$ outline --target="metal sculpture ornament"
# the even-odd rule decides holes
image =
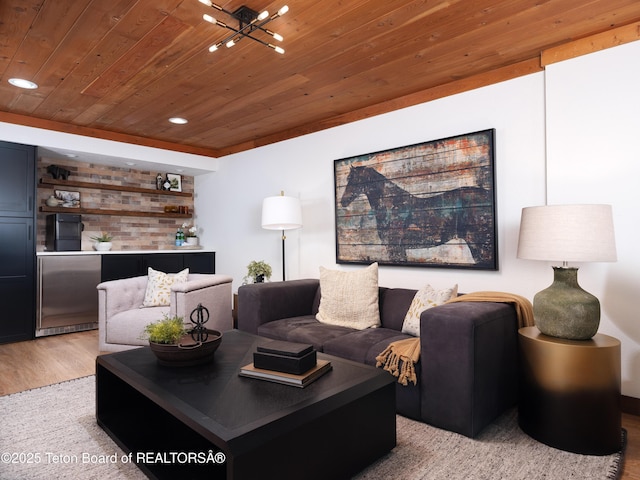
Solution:
[[[200,303],[199,303],[195,309],[191,312],[190,316],[190,320],[195,326],[190,332],[191,337],[194,341],[203,343],[207,341],[209,334],[207,330],[203,325],[209,321],[209,310]]]

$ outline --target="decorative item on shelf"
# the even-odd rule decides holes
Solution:
[[[233,33],[209,47],[209,51],[213,52],[217,50],[224,44],[229,49],[244,38],[249,38],[270,48],[283,55],[285,50],[279,46],[274,45],[253,35],[256,32],[261,32],[280,42],[284,40],[282,36],[266,28],[264,28],[266,24],[288,12],[289,7],[285,5],[279,9],[276,13],[270,16],[267,10],[259,13],[246,6],[242,6],[232,12],[225,9],[209,0],[198,0],[202,3],[228,15],[239,22],[238,29],[232,27],[208,14],[203,14],[203,19],[208,22],[222,27],[232,31]]]
[[[80,192],[69,191],[59,190],[55,190],[55,196],[60,202],[60,206],[67,208],[80,208],[81,204],[80,197]]]
[[[159,172],[156,177],[156,189],[158,190],[162,190],[163,188],[163,178],[161,174]]]
[[[577,268],[569,267],[567,262],[616,262],[616,250],[611,205],[547,205],[523,208],[522,213],[517,257],[525,259],[551,261],[561,261],[563,266],[554,266],[554,280],[551,286],[534,295],[533,307],[535,324],[542,333],[550,336],[573,340],[587,340],[593,337],[597,332],[600,320],[600,304],[597,298],[581,288],[577,280]]]
[[[49,165],[47,168],[47,173],[51,174],[52,178],[57,180],[61,179],[63,180],[67,180],[71,172],[67,169],[56,165]]]
[[[164,212],[167,213],[179,213],[179,207],[175,205],[167,205],[165,206],[164,207]]]
[[[252,283],[262,283],[266,280],[269,280],[272,274],[272,269],[270,265],[263,261],[251,261],[247,268],[247,275],[243,279],[243,284]]]
[[[185,325],[182,317],[164,315],[163,319],[147,325],[143,332],[143,338],[148,339],[150,348],[161,365],[170,366],[190,366],[202,364],[212,361],[215,353],[222,340],[222,333],[216,330],[206,329],[203,325],[209,320],[209,311],[200,304],[191,313],[190,317],[196,326],[189,330]]]
[[[182,192],[182,179],[181,175],[168,173],[167,176],[167,182],[169,182],[169,186],[168,190],[176,192]],[[165,184],[166,186],[166,181]]]
[[[52,207],[56,207],[61,205],[62,201],[58,199],[53,195],[50,195],[45,202],[47,206]]]
[[[94,246],[95,251],[109,251],[112,247],[112,241],[113,237],[109,234],[103,231],[100,236],[91,236],[90,238],[95,241]]]
[[[262,205],[262,228],[270,230],[282,230],[282,280],[285,281],[285,230],[297,229],[302,227],[300,200],[298,198],[285,196],[282,190],[280,196],[276,196],[265,198]]]
[[[189,222],[182,223],[182,228],[185,229],[185,234],[184,245],[197,246],[199,245],[199,240],[197,234],[197,227],[194,225],[190,226]]]

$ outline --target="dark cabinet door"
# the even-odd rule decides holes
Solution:
[[[155,270],[167,273],[177,273],[183,269],[183,256],[180,254],[144,254],[142,263],[143,269],[141,274],[145,276],[148,272],[148,266]]]
[[[25,217],[33,218],[34,212],[35,177],[35,147],[5,142],[0,142],[0,216]]]
[[[33,338],[35,330],[35,246],[33,226],[33,220],[28,218],[22,218],[0,217],[0,305],[2,305],[2,315],[0,315],[0,343],[5,343],[26,340]]]
[[[142,255],[138,254],[103,254],[101,261],[101,282],[138,276],[142,275]]]
[[[0,142],[0,301],[4,313],[0,317],[0,343],[19,341],[33,338],[35,330],[35,234],[34,230],[35,218],[34,207],[35,185],[35,147],[5,142]]]
[[[102,265],[101,282],[124,278],[146,275],[149,267],[167,273],[176,273],[185,268],[189,268],[191,273],[204,273],[211,274],[215,273],[215,252],[209,252],[192,253],[115,254],[102,254]]]
[[[215,252],[203,252],[201,253],[184,253],[184,268],[190,268],[190,273],[215,274]]]

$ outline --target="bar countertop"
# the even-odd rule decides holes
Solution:
[[[200,247],[196,248],[186,247],[176,247],[172,248],[151,250],[117,250],[101,251],[91,250],[69,251],[37,251],[36,256],[53,256],[98,255],[123,254],[159,254],[193,252],[214,252],[213,249]]]

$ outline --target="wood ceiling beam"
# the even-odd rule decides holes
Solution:
[[[635,22],[630,24],[616,28],[591,36],[574,41],[543,51],[541,55],[541,65],[544,67],[551,64],[577,57],[634,41],[640,40],[640,22]]]
[[[216,149],[211,149],[174,143],[161,140],[98,129],[91,128],[17,114],[8,112],[0,111],[0,122],[3,122],[48,130],[119,142],[132,144],[167,150],[193,154],[198,155],[215,158],[220,157],[220,152]],[[73,149],[72,144],[68,147]]]

